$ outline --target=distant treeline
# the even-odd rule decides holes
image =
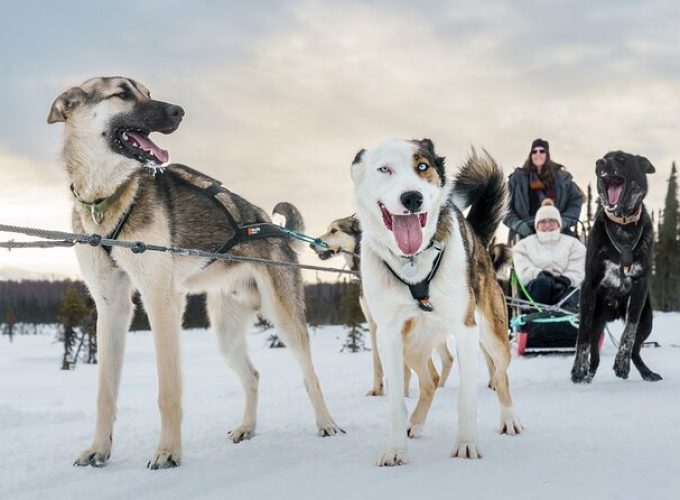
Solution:
[[[83,283],[69,280],[57,281],[0,281],[0,323],[2,323],[7,311],[12,310],[16,323],[34,324],[58,323],[60,306],[67,288],[70,284],[75,283],[88,307],[95,307]],[[305,295],[308,323],[313,325],[346,324],[348,315],[352,314],[343,303],[342,299],[350,285],[346,282],[309,284],[305,286]],[[205,306],[205,295],[189,295],[183,321],[184,328],[203,328],[209,326]],[[138,295],[134,295],[133,302],[137,305],[131,330],[149,330],[149,323]]]

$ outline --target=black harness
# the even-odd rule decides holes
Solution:
[[[627,275],[633,263],[633,252],[640,240],[643,232],[643,224],[640,223],[632,243],[623,245],[618,243],[610,228],[610,221],[605,219],[604,223],[606,232],[609,239],[615,248],[621,255],[621,260],[620,271]]]
[[[429,300],[429,289],[430,283],[434,277],[440,265],[444,250],[438,248],[438,253],[433,262],[432,268],[426,277],[420,282],[413,284],[407,282],[403,279],[385,262],[384,263],[391,273],[402,283],[408,287],[412,296],[416,301],[419,308],[426,312],[432,312],[434,309]],[[433,246],[434,242],[432,242],[428,248]]]
[[[174,176],[176,180],[180,181],[183,185],[208,198],[221,210],[233,232],[233,236],[222,244],[214,253],[226,253],[237,244],[274,237],[284,237],[288,236],[281,226],[273,223],[259,222],[242,225],[238,224],[231,213],[216,197],[219,193],[233,194],[218,182],[186,166],[176,165],[172,168],[180,168],[188,173],[199,176],[203,179],[209,179],[213,182],[206,189],[196,185],[178,175]],[[135,205],[136,198],[130,205],[114,230],[105,237],[108,239],[117,239],[128,220]],[[103,246],[107,254],[111,255],[111,247]],[[173,173],[167,169],[160,172],[160,174]],[[211,264],[215,261],[210,260],[205,267]]]

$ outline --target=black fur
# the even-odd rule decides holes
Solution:
[[[507,208],[507,186],[502,172],[490,155],[484,150],[484,156],[480,156],[473,150],[462,167],[455,176],[452,194],[454,200],[457,198],[461,199],[464,206],[460,206],[460,210],[471,207],[466,218],[473,229],[484,245],[488,247],[500,222]]]
[[[646,173],[654,172],[652,164],[645,158],[617,151],[609,153],[596,163],[599,196],[604,206],[599,208],[587,244],[586,271],[581,290],[579,327],[576,354],[570,378],[575,383],[591,383],[599,364],[598,340],[607,322],[621,318],[625,319],[625,326],[614,365],[615,376],[625,379],[629,376],[631,359],[645,381],[661,381],[661,376],[650,370],[640,358],[641,346],[652,330],[652,314],[649,283],[652,267],[653,226],[642,202],[647,190]],[[608,204],[606,179],[607,175],[625,178],[625,189],[616,205]],[[629,217],[641,208],[640,219],[636,222],[623,225],[611,221],[605,212],[605,206],[617,216]],[[632,253],[632,265],[628,273],[623,268],[625,261],[620,250],[634,246]]]
[[[427,138],[419,140],[413,140],[412,142],[419,146],[418,150],[415,154],[415,156],[422,156],[428,159],[431,165],[435,167],[439,177],[441,186],[444,186],[446,182],[445,161],[445,157],[441,157],[436,154],[434,149],[434,145],[431,139]]]

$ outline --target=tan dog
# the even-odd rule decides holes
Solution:
[[[182,455],[181,428],[182,423],[180,353],[180,333],[186,293],[207,292],[207,310],[224,360],[239,376],[245,395],[245,408],[242,422],[229,434],[234,444],[249,438],[255,433],[259,375],[247,353],[246,334],[258,311],[275,322],[276,329],[302,368],[304,383],[313,407],[319,435],[328,436],[341,432],[327,409],[312,362],[304,310],[302,279],[298,269],[175,256],[156,252],[134,253],[118,247],[106,252],[103,248],[82,245],[75,247],[81,270],[95,302],[98,314],[99,384],[94,442],[75,460],[77,465],[102,466],[109,459],[126,335],[133,313],[131,298],[134,289],[139,291],[152,328],[156,349],[161,425],[159,444],[147,466],[154,469],[178,466]],[[151,99],[148,89],[130,78],[93,78],[59,95],[51,109],[47,123],[65,122],[64,161],[74,195],[73,228],[76,233],[96,233],[111,238],[229,253],[235,255],[289,261],[298,259],[288,241],[278,238],[249,242],[238,241],[240,224],[271,221],[263,210],[223,188],[218,181],[181,165],[158,166],[166,164],[170,156],[149,138],[149,132],[172,133],[185,115],[181,107]],[[291,204],[281,203],[274,210],[286,217],[287,228],[302,230],[302,218]]]

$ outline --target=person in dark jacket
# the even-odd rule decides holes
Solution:
[[[584,197],[582,192],[573,180],[571,174],[566,171],[563,166],[551,160],[548,142],[540,138],[533,141],[529,156],[522,167],[516,169],[509,177],[510,204],[508,212],[503,220],[504,224],[511,230],[511,234],[517,234],[521,238],[528,236],[534,232],[534,218],[544,199],[551,198],[561,214],[563,223],[561,231],[570,234],[570,229],[578,221]]]

